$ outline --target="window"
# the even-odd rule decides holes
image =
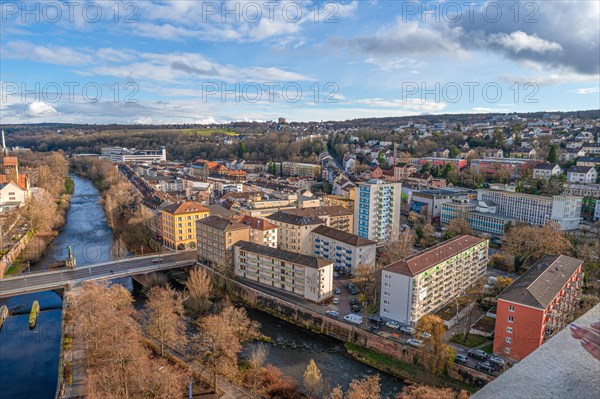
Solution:
[[[512,338],[508,337],[506,337],[505,340],[505,342],[509,344],[512,343]]]
[[[513,305],[509,305],[509,312],[514,312],[515,309]]]
[[[513,316],[508,316],[508,322],[511,322],[511,324],[514,320]]]
[[[511,327],[507,327],[506,330],[507,333],[511,333],[513,332],[513,328]]]

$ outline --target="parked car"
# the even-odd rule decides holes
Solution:
[[[391,321],[386,323],[386,326],[393,329],[399,329],[400,327],[399,323],[398,323],[394,321]]]
[[[400,330],[402,332],[410,335],[414,335],[415,333],[415,329],[411,327],[401,327]]]
[[[486,373],[491,374],[494,372],[494,368],[493,365],[487,362],[483,363],[477,363],[475,366],[476,369],[482,371]]]
[[[489,362],[493,363],[499,366],[504,366],[505,364],[505,363],[504,359],[500,357],[495,355],[491,355],[488,360],[489,360]]]
[[[370,325],[369,331],[370,330],[372,332],[378,332],[380,331],[380,327],[376,325]]]
[[[351,295],[357,295],[358,293],[359,292],[355,289],[351,289],[350,292]]]
[[[378,315],[374,315],[369,318],[369,320],[370,322],[377,325],[381,325],[385,323],[383,319],[379,316]]]
[[[162,258],[158,257],[155,257],[152,259],[152,263],[160,263],[162,262]]]
[[[355,314],[349,314],[345,316],[344,317],[343,319],[348,322],[355,324],[360,325],[362,324],[363,320],[362,316]]]
[[[423,341],[415,338],[412,338],[408,340],[407,339],[407,343],[412,346],[415,347],[420,347],[423,343]]]
[[[465,364],[467,363],[469,359],[468,356],[467,356],[463,354],[457,354],[454,360],[455,363],[461,364]]]
[[[353,299],[350,300],[350,305],[357,305],[358,303],[358,301],[357,300],[353,298]]]
[[[420,335],[421,338],[425,339],[429,339],[431,338],[431,334],[427,332],[421,332]]]
[[[336,294],[340,294],[341,292],[340,288],[335,288],[334,293]]]
[[[355,289],[355,286],[351,283],[348,284],[348,289],[351,290]]]
[[[336,297],[335,299],[334,297],[332,303],[336,305],[339,304],[339,298]]]
[[[468,356],[478,359],[483,360],[487,360],[488,358],[488,354],[485,352],[479,349],[475,349],[477,350],[470,350],[466,353],[468,353]]]
[[[341,275],[337,272],[334,272],[333,275],[334,278],[337,278]]]
[[[351,305],[350,307],[352,312],[357,313],[361,312],[360,311],[360,307],[357,305]]]
[[[336,319],[339,318],[339,313],[337,311],[329,310],[327,312],[326,310],[326,315],[327,315],[331,317]]]

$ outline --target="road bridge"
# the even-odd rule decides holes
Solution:
[[[72,269],[63,269],[31,273],[0,279],[0,298],[14,296],[28,293],[59,289],[79,284],[85,281],[103,280],[150,273],[158,271],[191,266],[196,264],[196,251],[182,251],[167,254],[140,256],[121,259],[113,261],[83,266]]]

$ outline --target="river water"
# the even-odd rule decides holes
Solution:
[[[11,315],[6,321],[0,333],[0,397],[10,399],[54,399],[57,383],[59,359],[62,297],[57,293],[52,291],[39,293],[23,295],[0,300],[0,305],[7,304]],[[112,230],[108,227],[104,213],[98,197],[99,193],[90,180],[74,176],[75,187],[74,195],[67,213],[66,221],[56,238],[52,241],[43,257],[35,264],[31,266],[32,272],[47,269],[49,264],[66,258],[68,244],[73,247],[78,266],[109,260],[113,241]],[[41,310],[35,329],[29,331],[28,322],[28,315],[34,300],[39,300]]]
[[[56,292],[42,292],[0,300],[0,305],[6,304],[9,308],[11,315],[6,321],[0,333],[0,397],[14,399],[54,399],[57,383],[61,319],[61,298]],[[294,349],[272,345],[266,362],[274,365],[301,384],[304,371],[311,358],[316,362],[330,388],[340,385],[345,389],[352,380],[377,373],[381,374],[382,390],[387,396],[399,392],[402,386],[401,380],[373,369],[345,355],[343,345],[335,339],[310,332],[258,311],[247,309],[250,318],[261,323],[261,333],[271,337],[273,341],[281,340],[307,345],[310,349]],[[98,191],[90,180],[76,176],[74,194],[64,225],[39,262],[31,267],[33,271],[46,269],[49,264],[67,258],[67,246],[72,246],[78,266],[110,260],[114,240],[98,197]],[[28,326],[28,315],[32,302],[38,299],[41,309],[36,328],[30,332]],[[129,289],[133,288],[131,278],[118,280]]]

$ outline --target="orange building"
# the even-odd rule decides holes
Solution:
[[[210,215],[210,210],[199,203],[191,201],[186,201],[169,205],[163,208],[161,212],[161,228],[163,239],[163,244],[172,249],[179,250],[195,248],[196,244],[196,221],[206,218]]]
[[[498,296],[494,343],[493,349],[495,353],[517,361],[522,360],[570,322],[578,305],[583,277],[581,260],[562,255],[547,255],[541,259]]]

